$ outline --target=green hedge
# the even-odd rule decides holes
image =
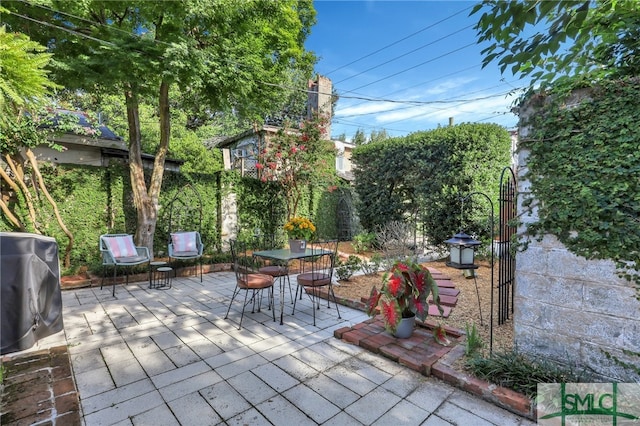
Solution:
[[[492,199],[496,214],[500,175],[503,168],[510,165],[511,138],[507,130],[495,124],[462,124],[418,133],[359,146],[354,151],[353,160],[356,165],[355,174],[355,188],[359,198],[358,212],[363,227],[370,232],[391,221],[401,221],[414,216],[423,224],[427,238],[435,245],[451,237],[452,232],[464,227],[468,231],[488,234],[487,220],[490,210],[483,197],[474,197],[465,204],[465,211],[461,214],[461,198],[473,192],[482,192]]]

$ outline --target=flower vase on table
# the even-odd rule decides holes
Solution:
[[[289,247],[291,252],[294,253],[301,253],[305,252],[306,248],[306,240],[296,239],[290,239],[289,242]]]
[[[309,219],[301,217],[292,217],[284,226],[284,230],[286,231],[289,238],[289,243],[290,251],[296,253],[301,253],[306,250],[307,242],[312,240],[316,230],[315,226]]]

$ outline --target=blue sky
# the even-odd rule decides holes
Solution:
[[[509,110],[515,96],[513,91],[524,85],[508,71],[502,76],[495,62],[483,69],[481,51],[486,45],[477,45],[477,36],[474,28],[478,15],[468,16],[475,2],[461,1],[314,1],[318,19],[306,43],[307,49],[314,51],[319,58],[316,68],[317,73],[329,77],[341,98],[334,113],[331,133],[334,138],[343,133],[350,139],[359,128],[368,136],[372,130],[385,130],[394,137],[448,125],[450,116],[457,125],[464,122],[497,123],[509,129],[517,125],[517,117]]]

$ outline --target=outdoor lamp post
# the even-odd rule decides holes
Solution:
[[[477,269],[478,267],[474,262],[474,251],[477,246],[481,245],[480,241],[474,239],[462,231],[461,231],[445,242],[450,248],[450,254],[449,261],[445,265],[458,269]],[[494,222],[493,203],[487,195],[481,192],[473,192],[462,198],[462,204],[474,195],[480,195],[484,197],[488,200],[490,206],[491,260],[490,264],[491,276],[491,292],[490,303],[491,307],[490,320],[490,353],[492,353],[493,337],[493,310],[494,298],[493,294],[494,272],[493,273],[495,257],[493,244],[494,236],[493,226]],[[478,288],[476,283],[476,290],[480,312],[480,319],[482,325],[482,315]]]
[[[482,243],[474,239],[462,231],[459,232],[450,239],[445,241],[445,244],[449,245],[450,253],[449,260],[445,265],[458,269],[474,269],[478,267],[474,263],[474,254],[475,248]]]

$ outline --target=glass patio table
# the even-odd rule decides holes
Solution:
[[[257,251],[253,252],[253,256],[265,259],[280,261],[286,263],[287,275],[289,272],[289,264],[292,260],[310,258],[321,255],[332,254],[334,251],[318,248],[308,247],[302,252],[293,252],[289,249],[278,249]],[[280,285],[280,325],[283,325],[284,300],[284,281],[283,277],[279,277]]]

